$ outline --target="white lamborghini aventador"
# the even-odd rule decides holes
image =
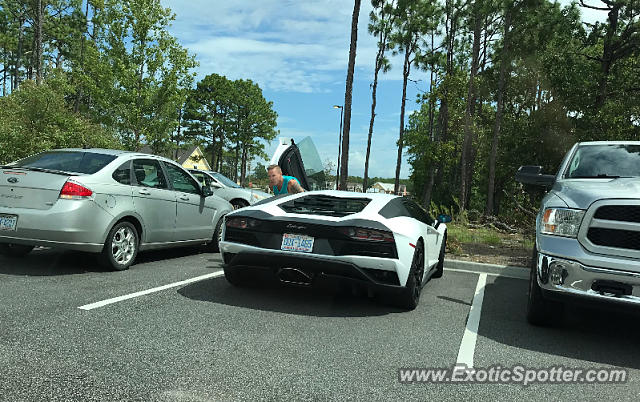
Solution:
[[[442,215],[434,219],[418,205],[409,199],[393,195],[325,190],[319,190],[267,199],[227,215],[220,245],[226,278],[232,285],[242,285],[257,270],[271,272],[282,282],[301,285],[310,285],[319,280],[332,279],[364,287],[371,293],[390,297],[391,303],[409,309],[416,308],[423,285],[430,279],[442,276],[447,233],[446,223],[452,221],[448,215]],[[290,138],[282,138],[271,163],[280,165],[284,174],[294,176],[307,191],[325,183],[322,165],[312,140],[308,137],[297,144]]]
[[[372,293],[390,297],[392,303],[407,309],[413,309],[417,306],[423,285],[431,278],[442,277],[447,231],[445,223],[451,220],[449,216],[440,216],[436,221],[413,201],[402,197],[383,194],[330,191],[313,191],[268,199],[227,215],[220,247],[224,262],[225,277],[232,285],[241,285],[256,270],[271,271],[280,281],[300,285],[311,285],[315,280],[336,279],[362,285]]]

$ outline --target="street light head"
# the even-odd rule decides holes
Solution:
[[[333,108],[337,109],[341,109],[344,107],[339,105],[334,105]]]

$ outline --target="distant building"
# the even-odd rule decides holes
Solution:
[[[183,167],[186,169],[212,170],[199,146],[195,146],[191,148],[185,149],[174,150],[172,155],[162,155],[178,162]],[[146,145],[139,150],[139,152],[150,154],[154,154],[150,146]]]
[[[377,182],[370,187],[367,192],[376,192],[390,194],[394,193],[394,183],[387,183]],[[399,188],[398,195],[406,196],[410,194],[406,191],[406,185],[400,183]]]

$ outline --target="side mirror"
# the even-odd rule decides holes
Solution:
[[[452,221],[452,217],[450,215],[442,214],[438,216],[437,220],[441,223],[448,223]]]
[[[552,187],[555,182],[555,175],[542,174],[542,166],[521,166],[518,170],[515,176],[516,181],[521,182],[519,183],[546,187]]]
[[[213,193],[212,189],[208,186],[203,186],[202,189],[202,196],[207,197],[208,197],[214,194]]]

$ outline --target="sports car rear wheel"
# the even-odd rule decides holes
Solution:
[[[232,268],[223,268],[225,278],[230,284],[234,286],[239,287],[246,285],[247,280],[243,272],[237,270]]]
[[[422,288],[422,279],[424,275],[424,248],[422,242],[419,242],[416,246],[409,274],[405,288],[399,296],[397,302],[397,306],[408,310],[414,310],[418,305]]]

